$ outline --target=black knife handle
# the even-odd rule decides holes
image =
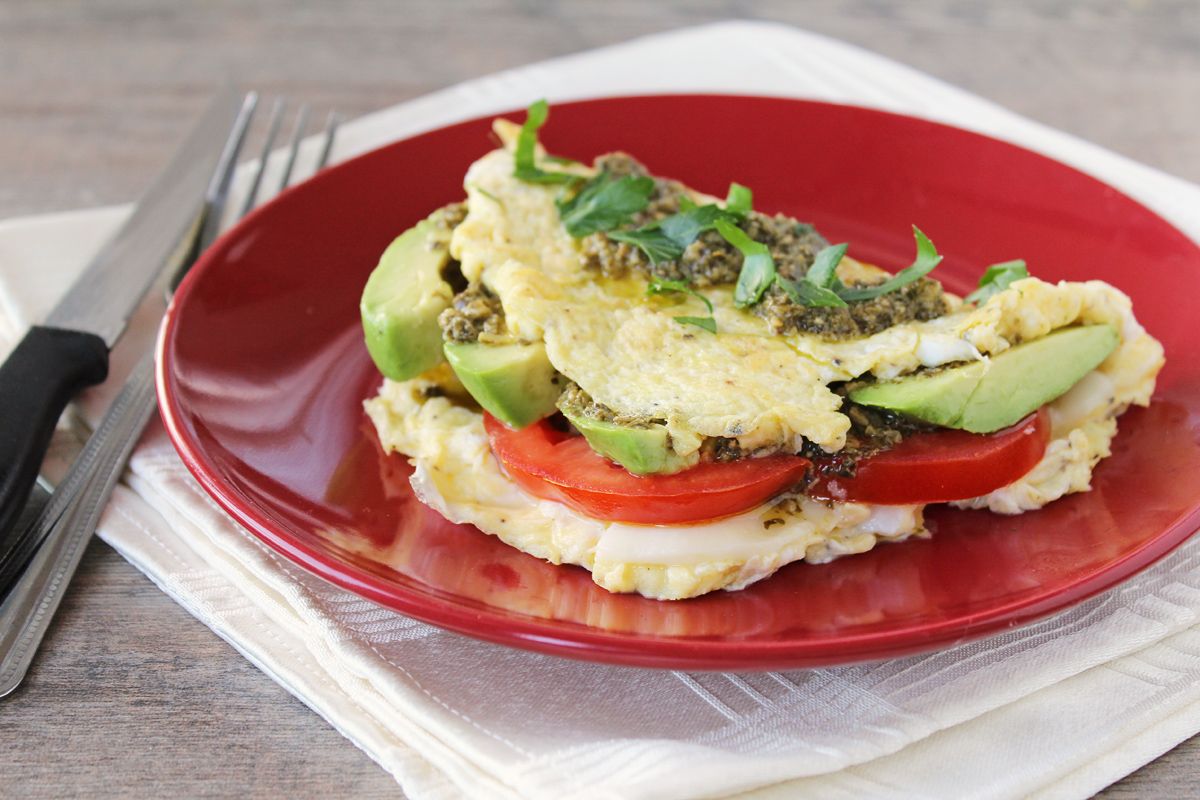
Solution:
[[[108,349],[104,340],[93,334],[48,327],[36,326],[31,328],[0,368],[0,566],[9,560],[17,533],[16,524],[38,474],[56,424],[67,404],[82,388],[103,382],[108,372]]]

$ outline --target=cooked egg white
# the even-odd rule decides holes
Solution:
[[[665,419],[678,455],[695,459],[705,437],[730,437],[744,448],[776,447],[797,450],[805,438],[833,452],[843,447],[850,424],[828,384],[870,374],[886,380],[926,367],[987,358],[1019,343],[1074,324],[1108,323],[1120,331],[1120,345],[1099,368],[1050,406],[1054,436],[1040,464],[1012,485],[957,505],[1010,514],[1035,509],[1070,492],[1087,490],[1094,465],[1108,454],[1118,415],[1130,404],[1147,404],[1163,361],[1162,348],[1134,319],[1129,298],[1099,281],[1049,283],[1033,278],[1018,281],[977,308],[957,304],[951,313],[932,321],[904,323],[863,339],[831,342],[809,334],[772,335],[762,319],[735,308],[729,288],[706,289],[719,330],[716,335],[674,322],[675,315],[703,312],[694,297],[648,297],[641,278],[599,279],[585,268],[578,244],[562,227],[554,201],[559,188],[524,183],[512,177],[512,153],[499,149],[474,163],[465,178],[469,213],[453,234],[451,250],[469,280],[481,281],[501,299],[510,335],[521,341],[544,341],[551,363],[596,400],[620,413]],[[480,413],[454,399],[463,392],[445,365],[413,381],[385,383],[379,395],[365,404],[385,448],[407,454],[416,467],[411,482],[420,498],[452,521],[470,523],[521,550],[551,562],[581,564],[605,589],[676,600],[720,589],[739,589],[796,560],[819,562],[923,533],[922,507],[820,502],[791,494],[734,517],[692,526],[638,526],[591,519],[558,503],[529,496],[504,475],[489,448]],[[847,259],[838,270],[871,270]],[[501,123],[497,131],[510,142],[513,130]]]

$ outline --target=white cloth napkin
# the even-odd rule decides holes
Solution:
[[[746,797],[1086,797],[1200,730],[1200,542],[1190,543],[1122,587],[1027,628],[924,656],[867,665],[767,674],[682,673],[591,665],[484,644],[399,616],[305,574],[237,528],[189,478],[157,422],[149,428],[101,525],[100,535],[175,599],[392,773],[413,800],[464,798],[714,798],[746,792]],[[952,122],[1037,149],[1107,180],[1200,239],[1200,189],[1035,123],[897,64],[840,43],[782,26],[731,22],[667,34],[482,78],[344,125],[335,155],[341,159],[420,130],[548,97],[552,100],[620,93],[711,91],[805,97],[879,107]],[[41,316],[126,210],[103,209],[0,223],[0,346]],[[151,301],[121,348],[129,354],[152,336],[155,305]],[[94,417],[112,391],[111,385],[87,398],[83,413]]]

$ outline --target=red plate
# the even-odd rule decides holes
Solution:
[[[389,240],[440,205],[460,198],[467,164],[490,149],[489,119],[470,121],[390,145],[329,170],[251,215],[207,252],[182,287],[166,320],[161,347],[160,391],[165,424],[188,467],[217,502],[264,542],[316,575],[408,615],[490,641],[584,659],[654,667],[760,669],[824,665],[908,654],[999,631],[1066,608],[1137,573],[1179,544],[1200,525],[1200,350],[1194,319],[1180,307],[1200,295],[1200,250],[1178,230],[1115,189],[1040,155],[962,130],[873,110],[780,99],[715,96],[610,98],[555,106],[544,139],[553,152],[584,159],[614,148],[634,153],[656,171],[720,196],[734,178],[754,188],[757,208],[813,221],[832,241],[850,240],[852,256],[895,268],[912,259],[911,225],[916,222],[947,256],[937,275],[952,290],[965,291],[984,265],[1021,256],[1042,279],[1103,279],[1132,295],[1140,321],[1165,344],[1168,361],[1153,406],[1125,414],[1112,456],[1097,468],[1093,490],[1019,517],[935,509],[928,514],[933,539],[890,545],[827,565],[793,565],[744,591],[672,603],[604,592],[578,567],[551,567],[467,526],[453,526],[412,498],[405,459],[382,455],[360,406],[380,382],[362,343],[356,309],[361,287]]]

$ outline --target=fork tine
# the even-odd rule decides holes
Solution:
[[[245,142],[246,134],[257,106],[258,96],[256,92],[248,92],[244,99],[229,138],[226,142],[213,177],[208,187],[205,198],[205,209],[203,225],[196,242],[197,252],[203,252],[215,239],[220,227],[230,185],[240,152]]]
[[[301,140],[306,127],[309,113],[309,106],[305,103],[299,109],[290,141],[288,154],[284,169],[278,184],[277,191],[281,191],[288,186],[295,164]]]
[[[319,171],[327,165],[330,156],[333,143],[340,121],[339,115],[335,112],[330,112],[326,124],[323,134],[323,139],[322,148],[316,164],[315,171]]]
[[[285,105],[285,99],[281,97],[276,99],[273,105],[266,136],[261,149],[257,165],[255,169],[252,181],[243,200],[242,206],[238,214],[238,218],[244,217],[255,205],[264,173],[279,130]]]

